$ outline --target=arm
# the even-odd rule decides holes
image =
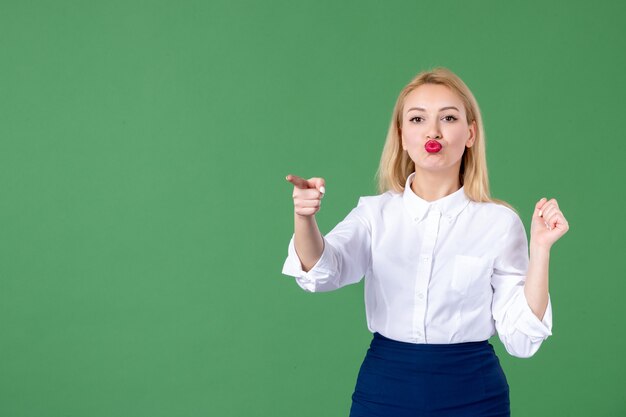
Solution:
[[[324,245],[324,241],[317,224],[316,220],[314,216],[304,216],[294,213],[294,238],[296,251],[301,262],[303,271],[308,272],[318,261],[323,253]]]
[[[492,282],[494,289],[492,312],[499,336],[509,354],[520,357],[528,357],[536,353],[543,341],[552,334],[552,311],[548,286],[548,273],[550,248],[568,229],[568,225],[555,200],[542,199],[536,204],[531,226],[530,261],[528,257],[528,246],[523,224],[517,215],[499,245],[501,249],[495,264]]]
[[[323,178],[312,178],[308,180],[289,174],[286,179],[294,185],[293,197],[294,201],[294,235],[289,243],[288,256],[283,267],[283,274],[293,276],[300,287],[310,292],[334,290],[348,284],[357,282],[364,276],[370,261],[371,232],[366,217],[362,198],[357,205],[347,217],[324,237],[321,234],[314,216],[320,209],[322,199],[325,192],[325,182]]]
[[[303,289],[310,292],[318,292],[331,291],[353,283],[359,282],[369,267],[371,260],[371,233],[367,218],[364,198],[360,198],[357,206],[339,223],[328,233],[322,237],[322,253],[314,264],[309,269],[304,263],[300,256],[300,248],[296,246],[297,234],[293,236],[288,247],[288,255],[283,267],[282,273],[296,278],[297,284]]]
[[[524,287],[524,292],[530,308],[538,319],[542,320],[548,304],[549,292],[548,275],[550,251],[540,247],[533,246],[531,241],[530,250],[530,258],[527,277]]]
[[[552,313],[549,298],[543,316],[540,320],[532,311],[526,298],[525,291],[529,264],[528,243],[523,223],[517,215],[511,212],[505,232],[497,245],[498,253],[494,261],[494,270],[492,276],[492,286],[494,290],[492,305],[492,314],[499,337],[508,353],[517,357],[530,357],[537,351],[544,340],[551,335],[552,323]]]
[[[303,271],[308,271],[318,262],[323,252],[324,246],[324,242],[315,218],[315,214],[320,210],[321,202],[325,192],[325,179],[316,177],[307,180],[303,178],[290,174],[285,179],[294,185],[292,198],[294,202],[294,237],[298,256],[301,261]]]
[[[525,296],[531,309],[538,319],[542,320],[548,305],[548,279],[550,250],[552,245],[569,230],[568,223],[559,209],[557,201],[553,199],[549,201],[543,197],[535,206],[531,226],[530,259],[527,278],[524,288]]]

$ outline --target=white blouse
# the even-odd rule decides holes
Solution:
[[[282,273],[294,277],[299,286],[309,292],[331,291],[365,278],[365,304],[368,329],[391,339],[412,343],[446,344],[487,340],[497,332],[507,351],[517,357],[531,357],[552,331],[552,312],[550,298],[542,322],[537,318],[529,307],[523,290],[528,264],[528,243],[523,223],[515,212],[500,204],[472,202],[466,197],[463,187],[448,196],[432,202],[421,199],[411,189],[413,173],[407,179],[404,193],[389,191],[379,195],[361,197],[356,207],[324,237],[324,249],[320,259],[308,272],[304,272],[291,237]]]

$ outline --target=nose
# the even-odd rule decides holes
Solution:
[[[437,122],[436,122],[430,126],[429,127],[427,131],[428,132],[426,136],[427,139],[441,139],[441,133],[439,129],[439,126]]]

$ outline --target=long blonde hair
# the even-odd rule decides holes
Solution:
[[[378,185],[378,192],[383,193],[390,190],[400,192],[404,190],[407,177],[415,170],[415,166],[407,152],[402,149],[401,139],[402,111],[407,95],[420,86],[426,84],[434,84],[446,86],[458,95],[464,104],[468,124],[476,122],[476,133],[473,146],[466,148],[462,158],[459,175],[461,184],[464,188],[465,193],[470,200],[478,202],[494,202],[509,205],[501,201],[491,198],[488,178],[485,145],[485,136],[481,113],[477,102],[471,91],[461,79],[447,68],[439,67],[419,73],[401,92],[396,101],[377,173]]]

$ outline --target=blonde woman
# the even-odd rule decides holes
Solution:
[[[556,200],[543,198],[534,205],[529,245],[523,224],[514,209],[490,196],[485,153],[485,137],[480,111],[474,96],[462,80],[447,68],[437,68],[420,73],[402,90],[396,102],[378,170],[379,195],[361,197],[356,207],[324,237],[319,231],[315,218],[325,192],[325,180],[318,177],[305,179],[292,175],[286,177],[294,186],[295,231],[282,272],[295,278],[298,285],[309,292],[331,291],[365,278],[365,299],[367,324],[374,337],[362,363],[352,398],[351,416],[510,416],[509,386],[489,339],[496,331],[509,354],[519,357],[531,357],[551,333],[552,313],[548,285],[549,256],[551,247],[569,228]]]

